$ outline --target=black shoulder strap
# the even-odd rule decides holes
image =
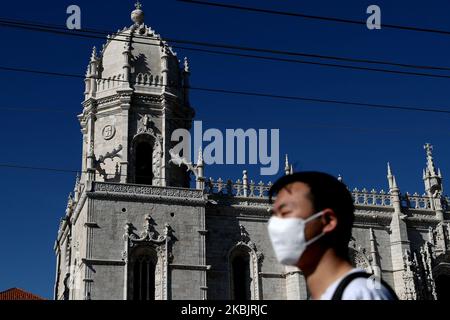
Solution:
[[[365,278],[367,279],[374,275],[364,272],[353,272],[345,277],[339,284],[334,293],[331,299],[332,300],[342,300],[342,296],[344,291],[349,284],[355,279],[360,278]],[[381,279],[381,284],[388,290],[390,294],[393,298],[393,300],[398,300],[398,298],[395,292],[386,282]]]

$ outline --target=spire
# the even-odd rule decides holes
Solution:
[[[398,188],[395,176],[393,176],[393,184],[392,189],[398,189]]]
[[[396,183],[395,178],[392,173],[391,167],[389,161],[387,164],[387,177],[389,185],[389,189],[391,190],[395,188],[396,188]],[[395,187],[394,185],[395,183]]]
[[[424,181],[426,194],[430,197],[434,197],[435,195],[442,194],[443,190],[442,181],[442,174],[439,168],[437,171],[436,168],[433,157],[432,150],[433,152],[433,146],[429,143],[427,143],[423,146],[426,152],[426,156],[427,160],[426,167],[423,172],[424,172],[423,179]]]
[[[97,56],[97,50],[95,45],[92,50],[91,58],[91,62],[94,61],[96,61],[98,59]]]
[[[189,62],[187,57],[185,57],[184,60],[183,76],[184,102],[186,105],[190,105],[189,97],[190,79],[189,80],[190,74],[190,67]]]
[[[190,67],[189,62],[187,57],[185,57],[184,60],[184,72],[186,73],[190,73]]]
[[[243,177],[242,181],[243,187],[243,196],[246,197],[248,196],[248,174],[247,170],[244,170],[243,173]]]
[[[395,194],[398,198],[399,194],[399,190],[395,175],[392,172],[392,171],[389,161],[387,164],[387,177],[389,185],[389,190],[391,194]]]
[[[205,182],[204,173],[204,164],[202,147],[200,147],[199,150],[197,164],[195,167],[196,177],[196,188],[200,190],[203,190],[205,186],[204,180]]]
[[[290,173],[290,167],[288,157],[288,156],[286,153],[285,160],[285,165],[284,172],[285,170],[285,175],[289,175]]]
[[[292,163],[290,166],[290,173],[291,175],[294,174],[294,171]]]
[[[432,176],[436,175],[436,171],[435,167],[432,153],[433,149],[433,147],[431,144],[427,143],[424,146],[425,151],[426,149],[427,161],[427,167],[428,171]]]
[[[198,157],[197,166],[203,166],[204,162],[203,161],[203,156],[202,147],[200,147],[199,150]]]
[[[77,173],[74,187],[73,193],[74,191],[74,197],[76,201],[78,200],[79,190],[80,179],[80,175],[78,171]]]
[[[370,237],[369,238],[370,244],[371,264],[373,271],[374,275],[377,277],[381,276],[380,275],[380,268],[378,264],[378,257],[377,246],[374,232],[373,228],[369,228],[370,234],[369,232]]]
[[[136,8],[133,12],[132,10],[131,17],[132,21],[137,25],[139,25],[143,24],[145,15],[142,9],[142,5],[138,0],[135,4],[135,8]]]

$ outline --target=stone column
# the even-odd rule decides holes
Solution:
[[[120,96],[120,118],[118,122],[120,123],[120,129],[119,131],[121,135],[120,138],[122,146],[122,153],[120,165],[120,175],[121,173],[120,182],[123,183],[127,183],[129,174],[128,169],[129,162],[128,161],[129,152],[130,152],[128,143],[129,141],[129,114],[131,105],[132,93],[132,89],[122,89],[117,91]]]
[[[172,114],[169,109],[167,102],[165,98],[163,98],[162,105],[161,130],[163,142],[162,143],[162,152],[160,181],[159,181],[158,185],[163,186],[167,186],[170,182],[170,177],[168,177],[168,163],[170,160],[169,150],[170,148],[170,130],[171,132],[169,120]]]
[[[407,226],[404,219],[407,216],[402,213],[401,208],[400,190],[397,185],[396,178],[392,175],[390,167],[388,163],[388,177],[391,199],[391,204],[394,210],[391,221],[390,228],[390,238],[391,256],[393,273],[393,286],[399,297],[403,296],[406,290],[405,286],[404,277],[406,270],[405,271],[404,251],[410,251],[410,242],[408,236]]]
[[[287,300],[307,300],[308,298],[306,283],[306,279],[305,279],[301,270],[296,267],[290,266],[285,267],[286,272],[286,276],[285,280],[286,286],[286,296]]]
[[[89,148],[86,161],[87,181],[92,182],[90,181],[95,181],[95,130],[96,112],[96,108],[92,103],[89,111],[87,123],[88,128],[88,138]]]
[[[199,255],[199,262],[198,262],[200,266],[206,266],[206,236],[208,231],[206,229],[205,211],[205,207],[203,206],[199,208],[199,231],[198,229],[199,235],[200,246]],[[207,300],[208,296],[207,272],[209,270],[205,269],[200,271],[201,273],[201,288],[200,286],[201,294],[201,300]]]

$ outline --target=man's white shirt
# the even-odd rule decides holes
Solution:
[[[343,292],[342,296],[342,300],[392,300],[393,298],[388,289],[384,285],[372,278],[357,278],[350,282]],[[331,284],[321,296],[320,300],[331,300],[332,297],[338,286],[343,279],[350,274],[356,272],[366,272],[363,270],[358,268],[354,268],[343,276]]]

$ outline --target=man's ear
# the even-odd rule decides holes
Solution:
[[[338,222],[338,221],[337,217],[335,213],[332,209],[328,208],[323,210],[322,221],[324,225],[323,229],[323,233],[329,233],[335,230],[337,226]]]

